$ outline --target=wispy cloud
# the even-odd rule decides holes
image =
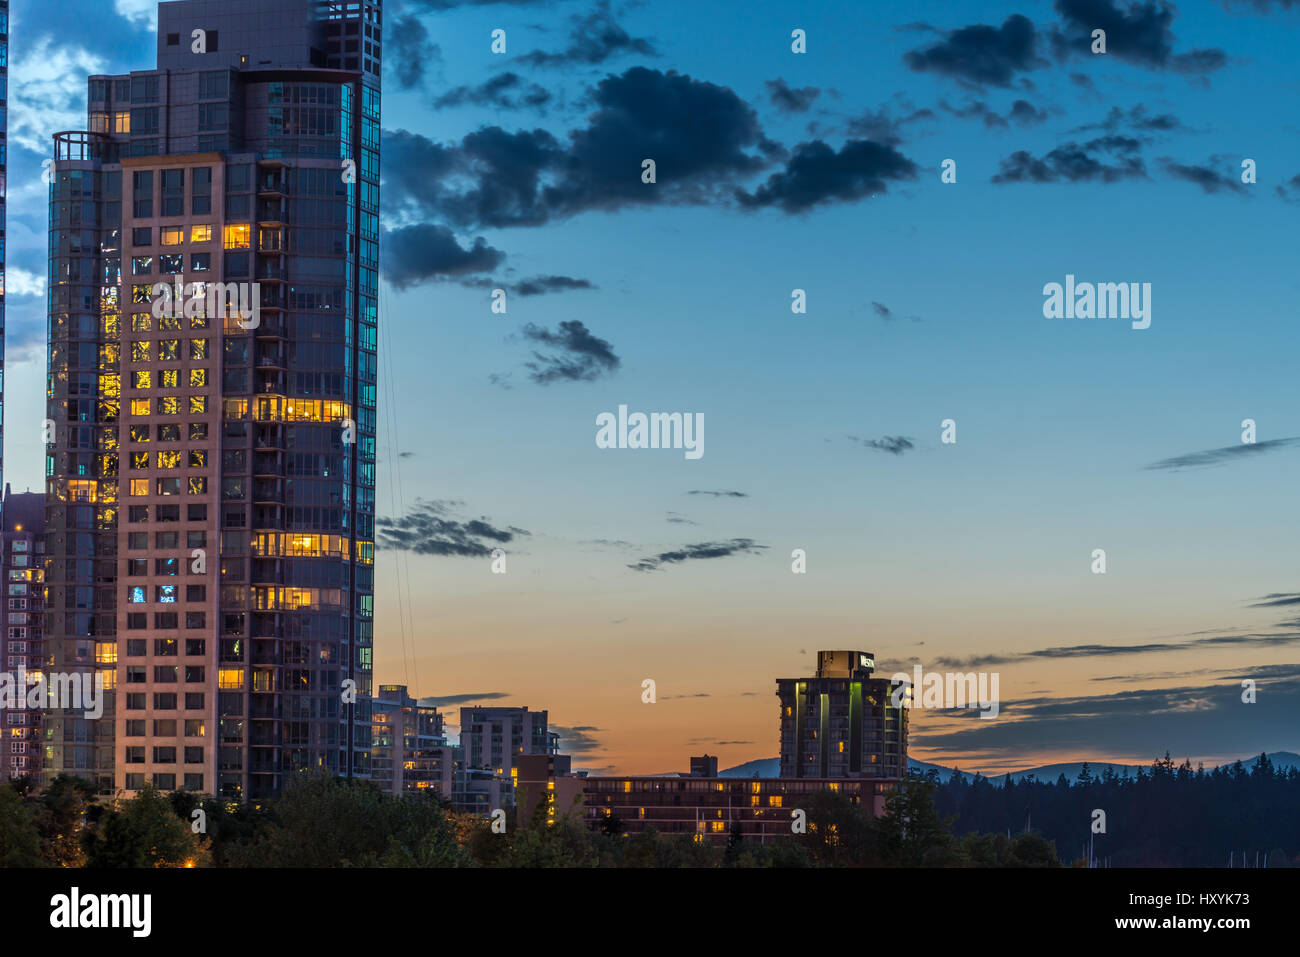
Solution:
[[[1143,467],[1147,470],[1172,470],[1226,464],[1270,452],[1292,447],[1300,442],[1299,436],[1249,443],[1243,443],[1236,445],[1186,454],[1161,460]]]

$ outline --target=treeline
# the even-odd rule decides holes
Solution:
[[[1054,846],[1038,834],[969,834],[958,838],[935,809],[935,783],[915,778],[892,795],[884,816],[876,819],[837,793],[826,792],[807,804],[806,833],[760,844],[733,831],[725,847],[695,842],[690,835],[662,835],[652,831],[625,837],[618,819],[608,819],[592,831],[572,812],[546,824],[544,804],[533,821],[507,819],[504,833],[495,833],[488,820],[452,811],[434,795],[387,795],[369,784],[313,775],[296,781],[278,798],[255,807],[223,803],[182,792],[163,794],[149,787],[130,799],[101,801],[84,780],[60,775],[40,794],[23,780],[0,785],[0,867],[140,867],[859,867],[971,866],[1024,867],[1060,866]]]
[[[930,771],[938,813],[952,818],[955,833],[1023,831],[1027,824],[1055,843],[1065,860],[1079,859],[1092,836],[1094,857],[1115,867],[1227,867],[1231,853],[1239,867],[1244,853],[1253,867],[1256,859],[1270,867],[1300,866],[1300,769],[1277,769],[1264,753],[1247,768],[1240,761],[1208,772],[1185,761],[1177,766],[1168,754],[1135,775],[1117,775],[1111,767],[1096,769],[1087,766],[1073,785],[1062,775],[1054,783],[1031,779],[1016,783],[1008,776],[999,782],[977,775],[969,782],[955,774],[944,784]],[[1104,833],[1091,833],[1097,810],[1104,814]]]

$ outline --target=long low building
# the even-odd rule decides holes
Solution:
[[[828,791],[845,794],[852,803],[869,808],[873,815],[880,816],[889,793],[898,783],[898,779],[744,778],[637,776],[629,777],[588,777],[582,782],[583,819],[591,828],[603,828],[610,819],[616,819],[616,833],[628,835],[639,833],[651,826],[663,835],[691,834],[714,843],[725,843],[737,823],[743,839],[763,841],[792,835],[793,813],[814,795]]]

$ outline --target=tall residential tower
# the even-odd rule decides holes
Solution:
[[[54,671],[104,670],[111,693],[102,720],[51,711],[45,722],[44,774],[71,773],[92,778],[105,790],[133,792],[147,782],[245,800],[278,792],[293,773],[314,767],[345,776],[368,775],[372,656],[381,14],[380,0],[184,0],[159,4],[157,69],[89,78],[87,130],[55,134],[55,178],[51,188],[48,416],[56,426],[47,459],[47,657]]]

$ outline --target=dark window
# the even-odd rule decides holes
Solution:
[[[224,130],[228,124],[228,105],[224,102],[216,103],[200,104],[198,108],[198,128],[199,132]]]
[[[168,33],[166,36],[166,46],[175,46],[179,45],[180,39],[179,33]]]
[[[200,99],[224,98],[228,95],[229,81],[229,71],[201,72],[199,78]],[[210,33],[209,38],[215,35]],[[209,50],[214,49],[210,45]]]
[[[192,504],[187,506],[187,521],[206,521],[207,515],[207,506],[203,504],[196,505]]]
[[[130,112],[131,135],[157,135],[159,131],[159,109],[155,107],[145,107],[143,108],[132,108]]]
[[[211,265],[211,253],[205,252],[191,254],[191,271],[197,272],[202,271],[210,271]],[[195,213],[199,212],[196,208]]]
[[[162,199],[162,216],[167,217],[178,217],[184,214],[183,204],[184,200],[184,169],[164,169],[161,175]]]
[[[192,173],[191,179],[192,213],[199,215],[206,215],[211,213],[211,188],[212,172],[211,168],[195,168]]]
[[[157,103],[159,86],[157,76],[137,76],[130,79],[130,98],[132,103]]]
[[[134,227],[132,231],[132,239],[133,245],[146,247],[152,245],[152,234],[151,227]]]
[[[153,171],[134,171],[133,176],[134,198],[134,216],[138,218],[147,218],[153,216]]]

